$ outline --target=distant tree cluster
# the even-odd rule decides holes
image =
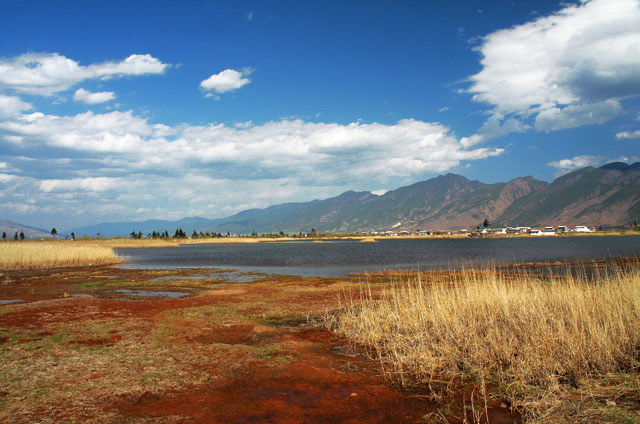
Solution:
[[[19,232],[21,233],[15,232],[13,237],[14,241],[18,241],[18,240],[22,241],[25,239],[25,235],[23,231]],[[6,232],[3,232],[2,235],[2,239],[5,240],[7,239],[7,236]]]

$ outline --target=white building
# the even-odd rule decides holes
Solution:
[[[591,229],[586,226],[576,226],[574,231],[577,232],[594,232]]]

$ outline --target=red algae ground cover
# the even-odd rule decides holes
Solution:
[[[153,423],[333,423],[444,422],[461,423],[474,417],[469,407],[474,388],[464,386],[437,402],[422,388],[402,388],[384,375],[379,362],[359,353],[347,340],[315,324],[316,318],[339,307],[341,293],[358,290],[358,280],[264,276],[250,283],[236,283],[194,270],[127,270],[108,266],[46,270],[4,271],[0,277],[0,300],[19,300],[23,302],[0,305],[0,422],[25,423],[37,422]],[[491,422],[519,422],[519,416],[497,402],[488,406]],[[178,299],[159,294],[172,291],[189,294]],[[158,292],[158,296],[138,296],[139,292]],[[131,295],[118,290],[132,290]]]

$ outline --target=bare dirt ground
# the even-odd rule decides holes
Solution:
[[[62,422],[121,423],[379,423],[462,422],[473,417],[468,408],[472,396],[470,387],[461,388],[436,401],[423,390],[396,387],[383,373],[378,362],[367,358],[342,338],[313,324],[313,317],[338,307],[338,297],[351,289],[357,296],[358,280],[263,276],[201,270],[126,270],[108,266],[85,268],[0,273],[0,423],[58,423]],[[492,402],[487,407],[491,423],[520,422],[519,417],[498,402]]]

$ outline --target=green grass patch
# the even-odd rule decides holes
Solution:
[[[91,282],[86,282],[78,284],[79,286],[87,288],[97,288],[102,287],[111,283],[113,282],[111,281],[89,281]]]
[[[306,317],[296,316],[273,316],[269,317],[264,317],[257,319],[261,324],[270,326],[275,327],[296,327],[307,323]]]
[[[17,308],[13,307],[15,306],[10,306],[5,305],[1,306],[0,307],[0,316],[17,312]]]

